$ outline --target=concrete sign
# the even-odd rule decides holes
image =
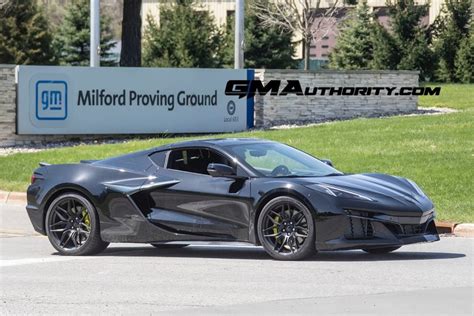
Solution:
[[[125,134],[227,132],[240,131],[253,126],[253,100],[224,95],[227,80],[253,80],[254,70],[212,69],[129,68],[109,68],[30,66],[17,66],[17,134]]]

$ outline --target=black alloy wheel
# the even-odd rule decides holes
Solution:
[[[291,197],[282,196],[274,199],[267,203],[262,210],[259,217],[257,226],[259,239],[266,252],[276,259],[283,260],[301,260],[315,253],[315,229],[313,217],[311,211],[302,203],[298,200]]]
[[[105,249],[108,245],[108,243],[101,241],[97,214],[92,204],[84,197],[78,194],[72,193],[67,193],[59,196],[51,203],[47,213],[45,222],[47,235],[54,248],[64,255],[88,255],[97,253]]]

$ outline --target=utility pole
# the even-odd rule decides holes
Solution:
[[[244,52],[243,54],[244,46],[244,0],[236,0],[235,27],[234,51],[234,69],[240,69],[244,67]]]
[[[90,67],[100,67],[100,9],[99,0],[90,0]]]

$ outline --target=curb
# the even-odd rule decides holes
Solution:
[[[458,237],[474,237],[474,223],[464,223],[440,222],[436,221],[435,224],[439,233],[442,234],[453,234]],[[26,197],[26,193],[22,192],[14,192],[0,191],[0,203],[14,205],[26,205],[27,200]]]
[[[9,193],[4,191],[0,191],[0,203],[4,203],[6,204],[7,202]]]
[[[462,223],[464,224],[459,224],[455,226],[454,231],[455,236],[462,237],[474,237],[474,224],[470,223]]]
[[[456,223],[449,222],[435,221],[435,224],[439,234],[453,234],[454,232],[455,226],[458,224]]]
[[[27,201],[26,197],[26,193],[22,192],[14,192],[0,191],[0,203],[18,205],[25,205]]]

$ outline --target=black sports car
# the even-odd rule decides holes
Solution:
[[[27,210],[35,230],[48,236],[51,243],[60,253],[67,255],[86,255],[100,252],[111,242],[149,243],[157,247],[182,247],[194,241],[241,241],[263,246],[266,252],[276,259],[291,260],[302,259],[318,250],[361,249],[370,253],[388,253],[406,244],[439,240],[434,221],[435,214],[433,204],[415,183],[407,179],[383,174],[345,174],[335,169],[329,160],[321,160],[287,145],[271,141],[256,139],[208,139],[173,144],[108,159],[69,164],[51,165],[42,162],[34,173],[27,194]]]

